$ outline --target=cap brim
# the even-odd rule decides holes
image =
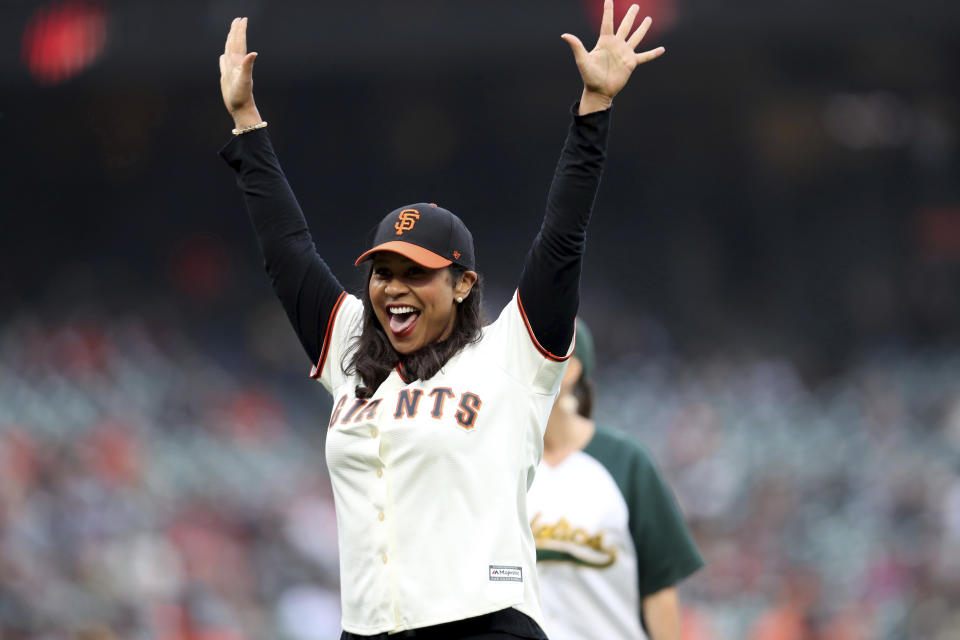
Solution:
[[[399,254],[413,261],[422,266],[429,268],[442,268],[451,265],[452,261],[447,259],[420,246],[402,241],[390,241],[376,246],[365,252],[358,257],[355,263],[357,265],[366,260],[371,258],[374,253],[383,251],[387,251]]]

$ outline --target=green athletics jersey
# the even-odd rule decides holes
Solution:
[[[545,629],[551,640],[638,640],[646,637],[642,627],[640,607],[642,598],[679,582],[704,564],[670,490],[648,453],[637,442],[619,433],[598,427],[589,444],[554,467],[541,462],[528,496],[528,508],[537,548],[537,564]]]

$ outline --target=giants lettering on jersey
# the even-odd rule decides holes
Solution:
[[[421,400],[432,418],[442,420],[445,415],[452,415],[457,425],[468,431],[475,427],[483,402],[477,394],[470,392],[463,392],[457,401],[457,394],[450,387],[437,387],[426,393],[420,389],[403,389],[398,392],[393,417],[398,420],[416,417],[421,408]],[[374,420],[382,399],[370,400],[359,398],[349,399],[346,394],[337,399],[327,428],[332,428],[335,424],[346,425],[351,422],[355,424]]]

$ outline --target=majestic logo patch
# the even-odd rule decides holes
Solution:
[[[489,565],[489,581],[507,581],[522,582],[522,568],[518,566]]]
[[[412,209],[403,209],[398,216],[398,222],[395,223],[394,227],[396,231],[396,235],[402,235],[404,231],[412,230],[420,217],[419,211]]]

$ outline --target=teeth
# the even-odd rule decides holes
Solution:
[[[416,311],[415,307],[409,306],[405,306],[401,307],[393,307],[388,309],[389,312],[393,314],[401,314],[412,313]]]

